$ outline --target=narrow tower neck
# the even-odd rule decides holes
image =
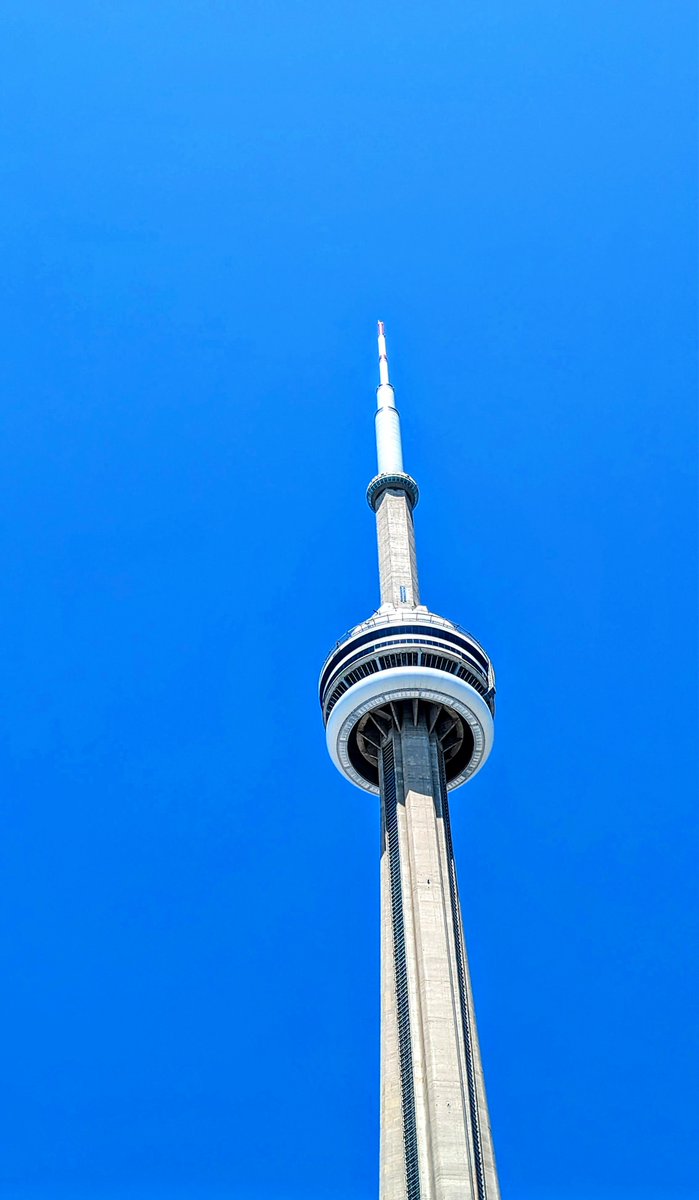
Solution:
[[[413,510],[418,498],[418,490],[414,480],[404,471],[400,418],[390,380],[384,323],[378,322],[379,384],[377,392],[376,433],[378,474],[368,487],[367,499],[376,513],[382,607],[413,607],[420,604],[413,518]]]

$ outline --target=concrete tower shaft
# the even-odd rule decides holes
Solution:
[[[499,1193],[454,862],[442,745],[423,711],[415,722],[410,706],[404,704],[396,712],[397,722],[382,743],[380,762],[382,814],[381,900],[382,916],[381,1158],[380,1200],[497,1200]]]
[[[384,327],[380,322],[376,425],[378,473],[369,486],[366,498],[376,514],[381,592],[381,608],[337,643],[320,672],[320,697],[329,753],[341,773],[359,788],[381,796],[381,921],[382,1003],[380,1200],[500,1200],[462,923],[450,827],[448,792],[462,785],[482,768],[492,748],[495,687],[494,667],[482,646],[469,633],[420,604],[413,512],[418,500],[418,485],[404,470],[400,420],[389,375]]]

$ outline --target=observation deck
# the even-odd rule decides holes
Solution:
[[[369,792],[379,794],[378,752],[390,727],[401,727],[404,721],[417,722],[424,709],[430,731],[436,731],[444,756],[447,787],[453,789],[468,781],[484,763],[492,746],[495,703],[495,677],[492,663],[482,646],[465,630],[421,606],[396,608],[381,612],[356,627],[335,645],[321,671],[319,692],[329,751],[337,767],[351,782]]]

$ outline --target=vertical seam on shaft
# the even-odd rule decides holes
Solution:
[[[463,955],[463,941],[449,812],[443,754],[440,749],[438,753],[439,765],[439,777],[445,835],[448,858],[450,899],[455,939],[460,1005],[466,1054],[467,1084],[470,1120],[475,1163],[478,1200],[487,1200],[480,1125],[473,1054],[473,1039],[471,1018],[466,991]]]
[[[382,748],[382,787],[384,803],[391,898],[394,965],[401,1083],[401,1092],[406,1180],[406,1200],[420,1200],[420,1186],[415,1107],[409,1003],[403,910],[403,902],[397,812],[397,797],[394,748],[391,740]]]

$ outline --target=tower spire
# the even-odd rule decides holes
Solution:
[[[413,607],[420,604],[419,588],[412,512],[418,499],[417,483],[404,471],[400,417],[395,401],[395,392],[390,382],[384,322],[378,321],[379,384],[377,391],[376,434],[378,473],[369,486],[366,498],[376,514],[382,606]]]
[[[384,321],[378,321],[378,339],[379,361],[380,385],[389,385],[389,370],[386,345]]]
[[[394,389],[390,383],[384,322],[378,321],[379,382],[377,392],[376,432],[378,469],[379,474],[402,474],[404,470],[400,422],[400,417],[396,406]]]

